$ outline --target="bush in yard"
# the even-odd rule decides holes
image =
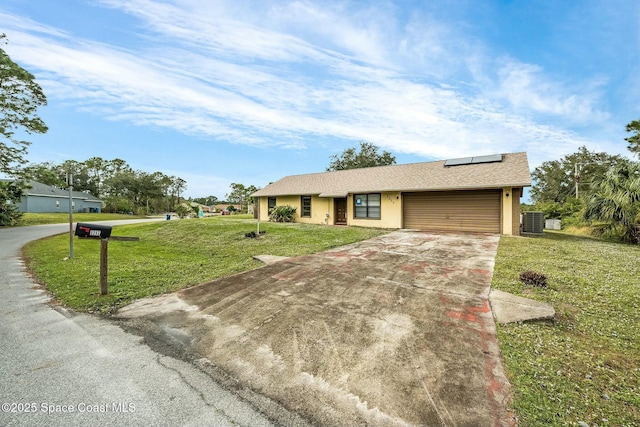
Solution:
[[[617,237],[626,242],[640,243],[636,232],[640,226],[640,163],[628,163],[619,165],[610,169],[602,180],[594,184],[592,196],[588,200],[584,215],[586,220],[600,222],[596,225],[599,234]]]
[[[519,278],[523,283],[533,286],[542,287],[547,287],[547,277],[544,275],[530,270],[520,273]]]
[[[18,224],[23,214],[17,208],[16,204],[20,202],[23,193],[23,189],[21,185],[15,182],[0,182],[0,226],[10,226]]]
[[[182,219],[187,217],[191,211],[190,207],[185,206],[184,204],[179,204],[181,205],[176,206],[175,211],[178,216]]]
[[[273,208],[269,216],[270,221],[275,222],[294,222],[297,208],[287,205],[280,205],[282,206],[277,206]]]
[[[103,210],[105,212],[117,213],[118,212],[134,212],[135,206],[133,202],[124,197],[116,196],[109,196],[104,199],[105,201],[105,206]]]

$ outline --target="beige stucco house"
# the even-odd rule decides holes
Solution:
[[[376,167],[310,174],[287,176],[252,194],[258,199],[254,215],[261,220],[268,220],[270,208],[280,205],[289,205],[297,208],[296,222],[304,223],[432,230],[498,233],[517,236],[520,232],[520,200],[523,188],[531,185],[531,177],[526,153],[510,153],[419,163]]]

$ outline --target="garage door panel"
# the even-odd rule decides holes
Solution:
[[[452,231],[487,232],[500,233],[500,212],[501,194],[500,190],[484,190],[478,191],[429,192],[419,193],[403,193],[403,223],[405,228]]]

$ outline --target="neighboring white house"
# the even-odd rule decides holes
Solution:
[[[17,206],[20,212],[31,213],[69,212],[69,194],[68,190],[59,189],[51,186],[36,182],[30,182],[31,188],[25,190],[21,201]],[[72,208],[73,212],[93,212],[97,213],[101,212],[103,202],[98,198],[88,193],[72,191]]]

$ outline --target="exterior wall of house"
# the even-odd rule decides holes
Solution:
[[[297,202],[296,222],[314,224],[333,224],[333,214],[332,210],[333,206],[332,202],[333,198],[321,198],[317,196],[311,196],[311,217],[302,217],[302,203],[301,196],[293,197]],[[327,222],[327,213],[329,213],[329,222]]]
[[[292,196],[287,198],[287,202],[281,204],[289,205],[297,207],[296,217],[295,221],[300,223],[317,224],[333,224],[333,207],[332,198],[321,198],[317,196],[311,196],[311,217],[302,217],[302,200],[301,196]],[[280,198],[277,198],[277,204],[280,204]],[[329,222],[327,222],[327,213],[329,213]]]
[[[520,200],[523,194],[523,187],[517,188],[512,188],[513,195],[512,204],[513,202],[512,213],[512,235],[519,236],[520,234],[520,217],[521,211]]]
[[[102,202],[96,202],[85,200],[76,200],[75,205],[75,212],[93,212],[97,213],[101,212],[102,206]]]
[[[254,212],[254,218],[255,218],[261,221],[267,221],[269,217],[268,214],[268,197],[257,197],[253,199],[257,205],[257,209]]]
[[[29,195],[23,197],[18,207],[21,212],[36,213],[49,213],[60,212],[64,213],[69,211],[69,199],[62,197],[39,196],[35,195]],[[102,203],[73,198],[73,212],[88,212],[92,210],[94,211],[101,212],[102,207]]]
[[[347,198],[347,225],[368,227],[391,228],[401,228],[402,220],[402,199],[399,192],[381,193],[381,219],[362,219],[354,217],[355,212],[354,197],[350,193]],[[325,197],[311,196],[311,217],[301,217],[302,205],[301,196],[278,196],[276,199],[276,206],[289,205],[297,208],[295,222],[301,223],[318,224],[326,224],[333,225],[335,221],[334,197]],[[260,197],[259,204],[260,204],[259,215],[261,221],[268,221],[269,217],[268,212],[268,197]]]
[[[403,213],[402,198],[400,192],[381,192],[381,219],[354,218],[355,204],[353,193],[347,196],[347,225],[352,226],[372,227],[396,229],[402,228]],[[302,209],[301,196],[277,196],[275,205],[289,205],[297,208],[295,222],[314,224],[327,224],[331,225],[335,223],[333,198],[312,196],[311,201],[311,217],[301,217]],[[519,218],[520,214],[520,198],[522,194],[522,188],[514,187],[506,187],[502,189],[501,212],[501,233],[507,235],[520,235],[520,230]],[[259,212],[260,220],[268,222],[268,197],[259,197],[260,208]],[[327,213],[329,216],[327,221]]]
[[[300,196],[277,196],[276,199],[276,206],[291,206],[296,208],[296,217],[295,221],[298,222],[299,218],[300,206]],[[265,215],[265,220],[268,220],[268,198],[265,197],[263,198],[265,202],[264,210],[261,209],[261,215]]]
[[[21,202],[18,207],[21,212],[37,213],[52,212],[68,212],[68,199],[65,200],[61,198],[55,197],[23,196]]]
[[[400,192],[383,192],[381,195],[381,219],[365,219],[355,218],[355,204],[353,195],[351,193],[347,198],[347,224],[355,226],[385,228],[402,228],[402,198]]]
[[[511,187],[507,187],[502,189],[501,214],[501,221],[502,227],[501,234],[510,235],[512,234],[513,224],[513,202],[512,204],[513,196],[513,192]]]
[[[295,222],[299,223],[320,224],[327,224],[327,212],[329,215],[328,224],[333,224],[333,198],[323,198],[316,196],[311,196],[311,217],[302,217],[302,196],[276,196],[276,206],[291,206],[296,208]],[[259,215],[261,221],[268,221],[269,217],[268,208],[268,197],[260,197],[259,201],[260,205]]]
[[[520,223],[519,219],[520,213],[520,198],[522,195],[522,188],[518,187],[511,188],[510,186],[502,189],[502,210],[501,214],[502,230],[501,234],[508,235],[520,235]]]

